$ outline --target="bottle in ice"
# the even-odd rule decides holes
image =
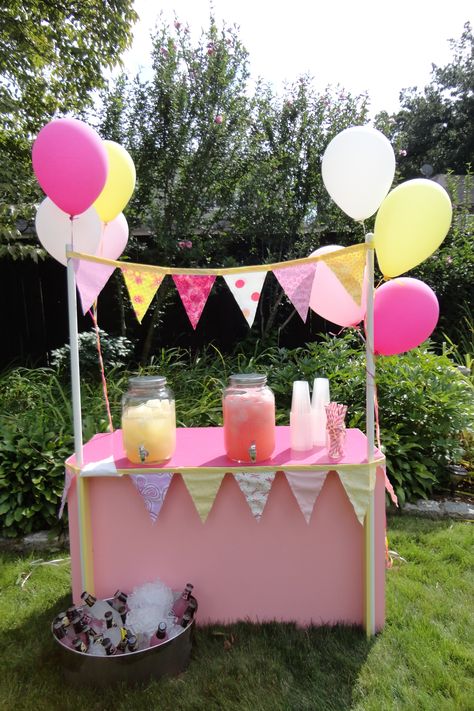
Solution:
[[[119,611],[122,606],[127,606],[128,595],[120,590],[117,590],[114,595],[112,603],[111,603],[113,608]],[[128,607],[127,610],[128,612]]]
[[[86,653],[88,650],[88,646],[86,642],[80,637],[75,637],[72,642],[72,643],[74,650],[79,652]]]
[[[113,617],[112,609],[105,613],[106,627],[105,634],[111,641],[114,646],[118,649],[120,648],[124,637],[126,636],[126,630],[122,627],[117,626]]]
[[[191,618],[193,618],[196,613],[198,606],[198,604],[196,598],[192,597],[190,597],[188,602],[188,606],[186,610],[185,611],[190,613]]]
[[[73,648],[72,640],[68,634],[66,628],[61,621],[57,621],[53,623],[53,632],[57,639],[64,645],[70,648]]]
[[[189,611],[189,607],[184,613],[180,621],[180,626],[184,628],[188,626],[190,623],[192,619],[192,614],[190,610]]]
[[[187,609],[189,604],[189,600],[194,587],[191,583],[187,583],[180,597],[174,602],[172,610],[173,613],[177,619],[177,623],[180,624],[181,619],[183,615]]]
[[[160,622],[156,631],[150,639],[150,647],[156,646],[164,642],[168,639],[167,630],[167,626],[165,622]]]
[[[115,610],[112,607],[107,601],[98,599],[86,591],[82,593],[81,598],[88,607],[92,622],[96,619],[99,623],[105,620],[105,613],[112,610],[113,616],[116,624],[121,624],[121,619],[119,613]]]
[[[112,643],[110,639],[111,638],[106,637],[102,640],[102,644],[105,650],[107,656],[115,655],[117,651],[115,647]]]
[[[127,651],[129,652],[133,652],[138,650],[138,640],[137,636],[132,634],[128,636],[127,641],[128,639],[128,644]]]

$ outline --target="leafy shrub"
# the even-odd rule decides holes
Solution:
[[[466,443],[472,435],[474,404],[472,383],[460,373],[446,355],[437,355],[427,345],[400,356],[378,358],[376,366],[381,438],[387,459],[388,473],[401,500],[428,495],[434,488],[447,482],[447,465],[464,460],[461,433]],[[365,357],[363,344],[353,331],[336,338],[327,335],[319,342],[292,350],[274,347],[249,353],[239,352],[224,358],[212,345],[196,356],[183,349],[161,350],[148,367],[138,370],[143,374],[159,373],[166,376],[177,400],[178,426],[216,426],[222,424],[221,394],[229,374],[236,372],[265,372],[276,397],[278,424],[288,424],[292,381],[299,379],[312,381],[316,377],[329,377],[332,399],[348,404],[347,426],[365,429]],[[0,418],[0,535],[12,536],[57,525],[56,515],[63,484],[64,461],[73,451],[72,421],[69,386],[51,369],[16,369],[0,378],[0,395],[4,411]],[[100,382],[85,379],[82,384],[83,437],[86,442],[95,432],[106,431],[108,425]],[[109,396],[115,428],[120,426],[121,398],[132,373],[118,369],[108,373]]]
[[[133,353],[133,345],[131,341],[125,337],[120,336],[118,337],[111,336],[101,329],[99,329],[100,343],[103,362],[105,368],[123,368],[129,363]],[[90,331],[80,333],[78,337],[81,367],[81,370],[86,374],[99,374],[99,369],[97,351],[97,337],[94,329]],[[70,359],[70,344],[65,344],[64,346],[51,352],[51,365],[60,371],[69,367]]]

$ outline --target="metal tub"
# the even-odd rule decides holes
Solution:
[[[56,643],[59,647],[62,670],[66,682],[74,686],[92,685],[98,687],[107,687],[122,682],[130,684],[144,682],[168,676],[176,676],[185,670],[189,664],[195,627],[195,619],[175,637],[174,637],[157,646],[124,654],[102,657],[91,655],[71,649],[62,644],[54,634],[51,625],[51,632]]]

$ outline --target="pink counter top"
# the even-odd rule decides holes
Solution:
[[[279,425],[276,429],[276,445],[274,455],[269,459],[256,464],[248,463],[238,463],[231,460],[224,453],[223,427],[189,428],[177,428],[177,447],[172,458],[163,464],[133,464],[126,458],[123,448],[121,429],[111,433],[97,434],[83,446],[84,465],[112,456],[118,470],[151,470],[184,471],[190,469],[223,469],[230,472],[244,469],[249,471],[253,468],[275,470],[299,470],[313,466],[331,466],[363,464],[367,462],[367,441],[365,436],[359,429],[347,429],[345,457],[335,462],[329,459],[325,447],[315,447],[309,452],[299,453],[293,452],[290,447],[290,427]],[[383,458],[379,451],[375,449],[375,459]],[[75,457],[67,459],[68,464],[75,464]]]

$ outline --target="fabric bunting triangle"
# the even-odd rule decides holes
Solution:
[[[216,277],[211,275],[183,275],[173,275],[174,281],[189,319],[193,328],[196,329],[198,323],[208,298]]]
[[[321,491],[327,477],[328,471],[303,472],[288,472],[284,472],[290,487],[305,518],[306,522],[309,523],[315,503]]]
[[[260,298],[263,285],[267,272],[248,272],[240,275],[232,274],[223,277],[242,312],[250,327],[252,327]]]
[[[80,297],[83,314],[86,314],[93,304],[115,270],[115,267],[109,267],[102,264],[73,259],[73,263],[76,280],[76,284]]]
[[[157,474],[146,474],[134,475],[130,477],[134,485],[138,492],[142,497],[146,508],[153,523],[156,521],[162,507],[172,479],[172,474],[168,472]]]
[[[163,280],[164,275],[137,266],[131,267],[120,267],[129,293],[131,302],[137,318],[140,323],[148,309],[150,304]]]
[[[213,472],[204,472],[199,474],[185,473],[180,473],[191,496],[202,521],[204,524],[212,507],[223,478],[226,474]]]
[[[63,514],[64,508],[66,503],[69,490],[73,480],[75,476],[75,472],[67,467],[65,469],[65,475],[64,486],[61,500],[60,507],[58,514],[58,519],[61,519]]]
[[[244,495],[248,505],[254,516],[257,520],[260,520],[268,498],[269,493],[275,477],[275,472],[259,473],[253,473],[239,472],[234,475],[239,487]]]
[[[371,494],[375,487],[376,477],[376,469],[372,466],[362,471],[360,465],[352,467],[348,466],[341,470],[336,470],[352,505],[359,521],[362,525],[368,509]]]
[[[325,255],[320,259],[331,269],[347,291],[354,300],[356,304],[360,305],[362,300],[364,273],[366,262],[366,255],[365,251],[361,249],[352,251],[342,250],[338,252],[331,252]]]
[[[309,303],[312,287],[316,265],[314,264],[309,264],[286,268],[276,269],[273,272],[278,281],[300,316],[305,323],[309,308]]]

